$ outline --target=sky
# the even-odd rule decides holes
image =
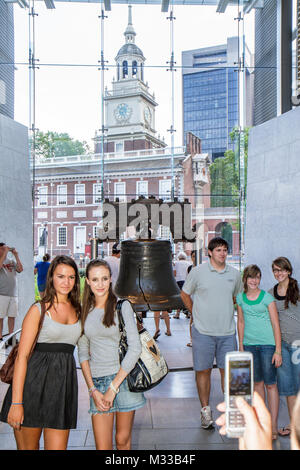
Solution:
[[[98,62],[101,56],[101,8],[99,4],[85,3],[55,3],[56,9],[48,10],[43,2],[34,2],[37,15],[35,19],[35,54],[39,67],[36,71],[35,116],[35,127],[42,131],[67,132],[73,138],[87,141],[93,150],[94,131],[101,128],[101,75]],[[169,13],[162,13],[160,5],[133,5],[132,11],[133,23],[136,34],[136,45],[141,48],[146,59],[145,66],[145,78],[158,103],[156,110],[156,131],[170,146],[171,106],[171,73],[166,71],[171,52]],[[174,6],[174,58],[178,67],[175,73],[175,145],[182,145],[182,102],[181,51],[227,43],[227,37],[238,35],[237,7],[228,7],[225,14],[216,14],[216,6]],[[15,60],[16,64],[15,83],[15,120],[27,126],[29,122],[28,23],[28,11],[14,4],[15,22]],[[105,12],[106,18],[104,22],[104,59],[108,61],[108,69],[105,73],[105,85],[110,91],[113,77],[116,76],[115,59],[118,51],[125,42],[124,32],[128,22],[128,6],[113,4],[111,12]],[[245,16],[245,34],[248,47],[254,52],[254,13]]]

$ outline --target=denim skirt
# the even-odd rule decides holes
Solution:
[[[119,388],[119,393],[115,397],[112,407],[106,412],[99,411],[96,407],[94,401],[92,397],[90,397],[90,406],[89,413],[93,415],[96,414],[106,414],[116,412],[127,412],[131,411],[136,410],[142,407],[146,404],[146,400],[144,394],[140,392],[138,393],[129,391],[128,385],[126,377]],[[95,387],[103,394],[107,391],[111,382],[115,378],[116,374],[112,374],[112,375],[95,378],[93,378],[93,382]]]

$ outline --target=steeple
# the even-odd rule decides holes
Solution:
[[[126,39],[126,43],[134,43],[136,34],[132,23],[132,7],[130,4],[128,7],[128,24],[126,29],[124,33],[124,35]]]
[[[131,79],[144,81],[144,66],[145,58],[140,48],[136,46],[135,41],[136,32],[135,31],[132,22],[132,7],[130,4],[128,7],[128,24],[124,33],[126,41],[124,45],[120,49],[115,59],[117,66],[117,81]]]

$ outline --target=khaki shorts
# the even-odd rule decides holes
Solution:
[[[18,311],[18,304],[17,297],[12,297],[0,295],[0,319],[2,319],[6,317],[6,316],[11,317],[17,317]]]

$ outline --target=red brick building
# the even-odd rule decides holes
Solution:
[[[173,169],[174,195],[180,199],[189,198],[193,208],[193,222],[203,221],[201,238],[205,247],[211,237],[222,232],[222,227],[229,223],[232,228],[232,248],[234,253],[238,253],[238,234],[234,227],[236,217],[232,208],[210,209],[209,169],[210,160],[207,154],[201,154],[201,141],[191,133],[187,134],[187,147],[168,148],[157,132],[155,126],[156,101],[144,79],[144,65],[145,59],[141,50],[135,43],[135,34],[131,19],[131,7],[129,7],[129,16],[128,25],[124,34],[126,41],[116,56],[117,77],[112,84],[112,90],[106,90],[104,96],[106,132],[95,138],[95,153],[90,155],[71,156],[37,160],[35,167],[35,183],[36,195],[34,225],[34,244],[39,255],[46,251],[52,256],[59,254],[74,255],[78,258],[83,256],[91,238],[95,237],[96,230],[101,220],[101,211],[102,191],[105,198],[131,201],[141,195],[146,196],[152,195],[161,199],[170,200],[172,187],[172,165]],[[100,249],[105,255],[110,248],[104,243]],[[192,248],[192,244],[186,244],[187,251]],[[162,235],[169,236],[165,230]],[[180,245],[178,249],[185,248]]]

